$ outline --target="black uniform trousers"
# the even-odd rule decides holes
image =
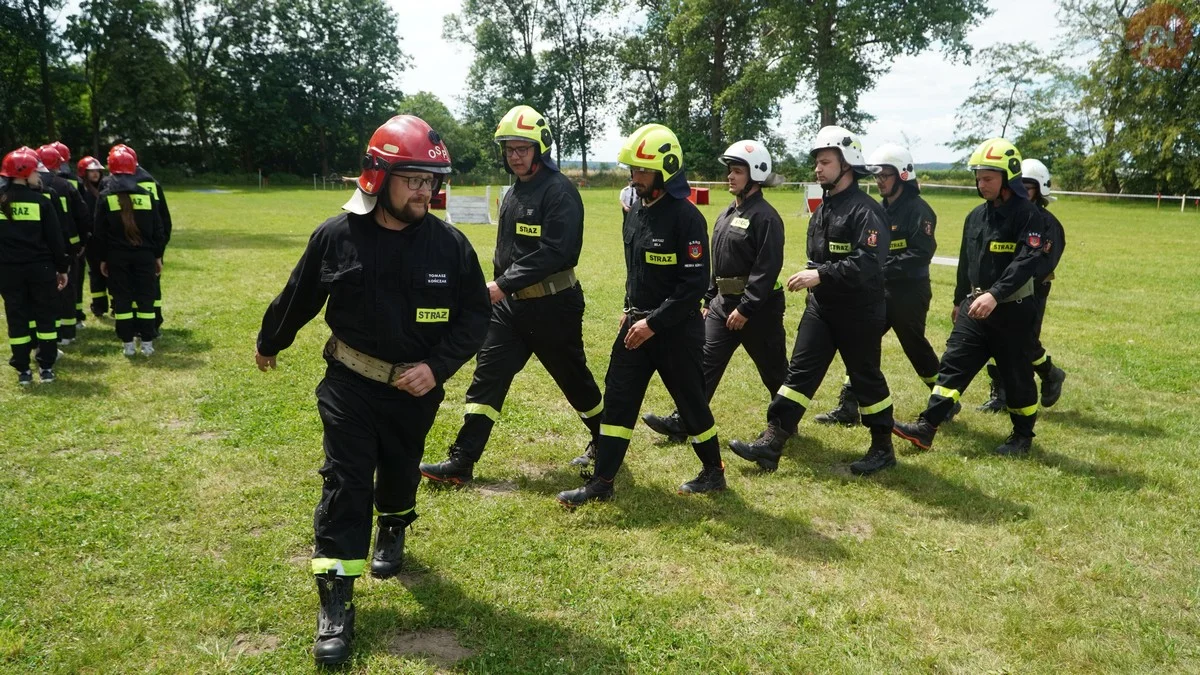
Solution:
[[[1046,362],[1048,355],[1040,340],[1047,303],[1051,288],[1051,283],[1035,283],[1032,300],[1035,304],[1036,312],[1032,333],[1032,338],[1030,350],[1030,359],[1035,368]]]
[[[31,354],[35,343],[38,348],[38,363],[41,368],[52,368],[57,357],[56,304],[56,278],[53,266],[48,261],[20,264],[0,264],[0,295],[3,299],[10,347],[12,354],[9,364],[19,372],[30,370]]]
[[[931,299],[931,286],[929,278],[891,281],[886,283],[887,323],[885,330],[893,330],[907,358],[922,381],[931,386],[936,380],[939,364],[938,356],[925,335],[927,317]]]
[[[704,339],[704,323],[697,310],[679,324],[657,333],[633,351],[625,347],[624,340],[629,327],[645,315],[629,315],[621,327],[614,342],[605,379],[604,408],[597,450],[595,476],[612,481],[623,462],[650,379],[657,372],[675,402],[685,432],[689,434],[694,451],[705,466],[718,466],[722,463],[714,419],[707,401],[702,363]]]
[[[84,250],[87,263],[91,302],[89,307],[94,315],[101,316],[108,313],[109,309],[108,286],[106,277],[100,271],[101,261],[98,257],[98,253],[92,246]]]
[[[743,346],[755,365],[769,396],[773,396],[783,384],[787,367],[785,331],[782,324],[785,304],[782,289],[776,289],[739,331],[727,329],[725,317],[711,311],[706,315],[704,324],[705,336],[703,355],[703,368],[707,398],[711,401],[733,355],[739,346]],[[739,296],[722,296],[718,301],[728,298],[735,309]]]
[[[342,576],[357,576],[362,573],[370,546],[373,504],[384,525],[406,525],[415,520],[416,493],[421,477],[419,466],[424,451],[425,439],[434,422],[438,408],[444,397],[444,389],[439,385],[420,398],[390,386],[365,379],[333,361],[327,368],[325,377],[316,388],[317,405],[323,428],[324,463],[320,470],[323,481],[322,495],[314,514],[315,547],[312,568],[314,575],[336,570]]]
[[[72,256],[71,266],[68,272],[68,284],[57,294],[56,303],[56,322],[58,337],[62,339],[74,339],[76,335],[76,316],[77,294],[80,290],[82,281],[80,277],[82,267],[79,258]]]
[[[810,292],[798,329],[785,381],[774,397],[767,411],[768,422],[794,434],[799,422],[824,378],[835,354],[839,352],[846,366],[851,387],[859,404],[862,425],[869,427],[882,427],[890,429],[893,424],[893,406],[886,380],[880,369],[881,340],[886,327],[886,309],[884,301],[865,307],[824,307]]]
[[[146,311],[151,311],[155,316],[153,323],[153,331],[142,335],[143,339],[152,339],[157,336],[163,323],[162,306],[162,300],[161,275],[157,275],[154,280],[154,297],[152,303],[152,309]]]
[[[478,354],[472,381],[467,391],[464,423],[454,443],[476,462],[481,457],[515,375],[523,369],[531,356],[536,355],[590,431],[594,441],[598,435],[603,405],[601,393],[587,364],[581,326],[586,303],[581,288],[577,286],[553,295],[523,300],[508,298],[492,305],[492,314],[484,344]]]
[[[941,360],[937,382],[922,417],[935,426],[942,423],[975,376],[990,358],[994,359],[1001,378],[1014,431],[1024,436],[1033,437],[1039,397],[1034,380],[1034,372],[1028,351],[1037,311],[1037,303],[1029,297],[1022,300],[998,304],[988,319],[978,320],[966,315],[973,299],[967,298],[959,307],[958,318],[947,341],[947,348]]]
[[[153,305],[156,287],[155,256],[151,250],[131,250],[112,249],[107,260],[109,288],[111,292],[117,336],[125,343],[132,342],[136,335],[153,336],[155,315],[150,309]]]

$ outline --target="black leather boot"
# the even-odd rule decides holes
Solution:
[[[419,469],[422,475],[431,481],[460,485],[471,481],[473,477],[473,470],[474,460],[467,455],[465,451],[454,444],[449,450],[447,461],[431,464],[421,463]]]
[[[1007,439],[1005,443],[993,450],[994,454],[1005,456],[1025,456],[1030,453],[1032,440],[1030,437],[1024,436],[1013,432]]]
[[[819,423],[832,425],[837,424],[850,427],[859,424],[860,416],[858,403],[849,384],[845,383],[840,391],[838,405],[829,412],[816,415],[813,419]]]
[[[683,443],[687,438],[687,434],[684,430],[678,411],[674,411],[669,415],[664,417],[649,413],[643,414],[642,419],[645,424],[652,430],[667,437],[670,442],[677,443]]]
[[[1066,378],[1066,372],[1054,365],[1048,355],[1046,360],[1035,369],[1041,380],[1040,389],[1040,402],[1042,407],[1047,408],[1051,407],[1061,398],[1063,382]]]
[[[723,463],[719,465],[703,467],[697,477],[681,485],[678,489],[678,494],[699,494],[724,490],[726,486]]]
[[[573,466],[586,467],[590,465],[595,461],[596,453],[596,440],[591,440],[588,444],[582,454],[571,460],[570,464]]]
[[[733,452],[743,459],[756,463],[761,469],[770,472],[776,472],[785,442],[793,435],[772,422],[757,439],[750,443],[738,440],[732,440],[727,444]]]
[[[922,450],[930,449],[937,431],[937,427],[931,424],[923,417],[919,417],[914,423],[895,423],[892,429],[893,434],[911,443]]]
[[[896,462],[891,436],[892,430],[887,427],[871,427],[872,443],[863,458],[850,464],[850,470],[855,475],[869,475],[881,470],[894,466]]]
[[[613,495],[613,482],[596,476],[591,476],[583,487],[573,490],[565,491],[558,493],[557,498],[560,504],[569,509],[573,509],[590,501],[609,501]]]
[[[315,576],[320,600],[317,636],[313,651],[316,664],[335,665],[345,663],[350,658],[354,629],[355,610],[352,602],[354,577],[338,576],[335,571]]]
[[[987,371],[991,381],[989,399],[977,408],[981,412],[999,413],[1005,411],[1007,407],[1004,388],[1000,378],[998,368],[994,365],[987,365]]]
[[[405,538],[405,529],[418,517],[414,511],[402,516],[381,516],[378,520],[378,528],[370,565],[370,572],[373,577],[380,579],[384,579],[392,577],[399,573],[403,565]]]

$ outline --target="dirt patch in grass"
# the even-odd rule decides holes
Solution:
[[[237,655],[252,656],[259,655],[273,651],[280,645],[281,640],[278,636],[266,634],[238,634],[235,639],[233,650]]]
[[[470,657],[475,653],[459,643],[454,632],[447,629],[426,629],[409,633],[399,634],[391,640],[388,650],[393,655],[409,658],[423,658],[441,668],[451,668],[460,660]]]
[[[812,525],[815,531],[831,539],[844,538],[851,538],[861,542],[872,537],[875,529],[868,523],[862,522],[839,523],[820,518],[815,516],[812,520]]]
[[[518,486],[516,482],[512,481],[501,481],[494,483],[478,485],[477,491],[481,496],[488,497],[496,497],[510,495],[518,491]]]

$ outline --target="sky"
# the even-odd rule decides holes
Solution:
[[[939,51],[931,51],[898,59],[872,90],[860,97],[861,108],[875,117],[862,138],[866,153],[887,142],[903,143],[904,134],[911,142],[915,162],[951,162],[959,157],[943,145],[953,138],[955,126],[954,114],[978,75],[977,66],[949,62]],[[389,0],[400,16],[401,47],[413,58],[410,66],[399,78],[402,92],[429,91],[437,95],[457,117],[461,112],[472,55],[470,48],[441,38],[443,16],[458,11],[461,0],[422,2],[414,0]],[[994,14],[969,33],[968,41],[977,50],[1002,41],[1027,40],[1042,49],[1054,48],[1059,27],[1050,3],[1045,0],[989,0]],[[783,102],[778,130],[784,138],[792,139],[793,150],[799,149],[802,141],[796,137],[797,120],[810,112],[808,106],[794,101]],[[622,140],[614,119],[592,146],[590,157],[602,161],[614,161]]]

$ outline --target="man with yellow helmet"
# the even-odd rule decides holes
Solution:
[[[809,153],[816,162],[815,175],[825,191],[822,202],[810,219],[807,238],[808,268],[792,275],[786,284],[790,291],[808,290],[803,318],[800,322],[785,380],[767,409],[767,428],[752,442],[733,440],[729,444],[734,453],[768,471],[776,471],[786,440],[797,431],[799,421],[808,408],[836,353],[840,353],[858,401],[862,424],[870,429],[872,441],[864,457],[849,466],[854,475],[868,475],[896,464],[891,438],[893,404],[886,380],[880,369],[881,341],[886,328],[884,269],[891,239],[886,214],[880,205],[858,188],[857,179],[870,173],[862,153],[862,147],[855,135],[842,127],[826,126],[819,131]]]
[[[662,124],[648,124],[637,129],[626,139],[617,160],[630,167],[633,184],[639,198],[624,221],[623,234],[627,271],[625,308],[611,354],[605,381],[605,400],[594,474],[582,488],[558,493],[558,501],[569,508],[612,497],[614,478],[625,456],[648,383],[657,371],[677,405],[684,431],[691,436],[692,445],[703,466],[698,477],[679,486],[680,494],[703,493],[725,489],[725,480],[714,420],[707,401],[703,370],[704,324],[699,308],[709,284],[708,230],[704,217],[687,198],[690,190],[683,167],[683,152],[675,134]]]
[[[473,479],[473,466],[480,459],[515,375],[536,355],[582,419],[591,436],[585,451],[572,462],[583,466],[591,461],[599,432],[603,398],[587,364],[583,344],[582,327],[585,299],[575,275],[583,240],[584,207],[577,189],[571,180],[560,173],[549,152],[554,139],[544,117],[526,104],[513,107],[499,122],[493,138],[500,147],[505,168],[519,179],[506,195],[500,209],[494,258],[494,280],[487,284],[493,311],[484,345],[478,355],[475,373],[467,392],[464,422],[445,462],[421,464],[421,472],[427,479],[460,485]]]
[[[952,315],[954,326],[939,366],[938,379],[925,410],[913,424],[896,423],[894,433],[922,449],[930,449],[938,428],[980,369],[993,357],[1004,387],[1013,431],[994,453],[1007,456],[1022,456],[1030,452],[1039,400],[1028,352],[1036,317],[1036,304],[1033,299],[1035,278],[1044,265],[1044,218],[1030,199],[1022,180],[1021,156],[1016,147],[1004,138],[992,138],[980,145],[970,157],[969,168],[975,172],[977,191],[985,201],[969,213],[964,224]]]

